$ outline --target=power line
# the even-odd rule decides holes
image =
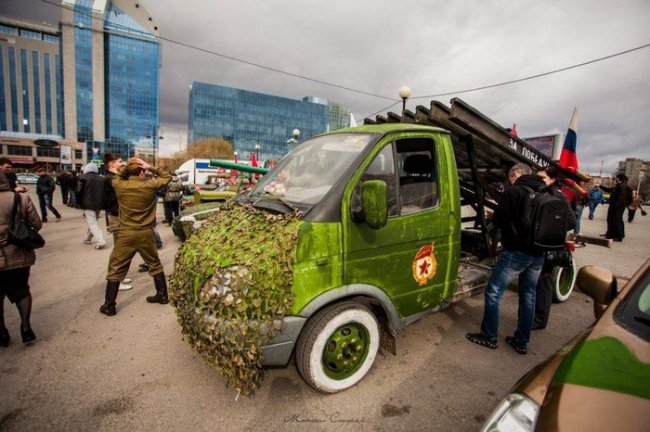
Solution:
[[[397,99],[357,89],[298,74],[290,72],[269,66],[264,65],[251,61],[228,55],[187,43],[175,40],[161,36],[157,36],[157,39],[176,45],[206,53],[226,59],[281,74],[332,87],[382,99],[391,100]],[[94,16],[83,11],[75,9],[71,9],[48,0],[40,0],[44,3],[61,8],[72,10],[76,13],[100,21],[100,18]],[[128,30],[133,30],[129,27],[115,23],[111,23],[111,26]]]
[[[619,56],[650,47],[650,44],[645,44],[640,46],[626,50],[602,57],[574,65],[565,67],[542,73],[518,79],[506,81],[501,83],[489,85],[458,91],[442,93],[431,95],[411,97],[410,99],[421,99],[462,94],[492,88],[508,85],[546,76],[566,71],[591,64]]]
[[[159,40],[187,48],[195,50],[237,62],[281,74],[336,88],[382,99],[394,101],[396,102],[379,111],[363,118],[371,117],[399,103],[399,99],[389,97],[313,78],[264,65],[255,62],[224,54],[188,43],[175,40],[161,36],[156,36]],[[408,99],[424,99],[463,94],[482,90],[504,86],[530,80],[562,72],[581,67],[616,57],[650,47],[650,44],[645,44],[640,46],[577,64],[526,77],[488,85],[467,89],[421,96],[413,96]],[[62,5],[49,0],[39,0],[42,2],[60,8],[71,9]],[[77,13],[89,17],[96,20],[101,20],[99,18],[80,10],[70,9]],[[130,31],[130,27],[125,26],[115,23],[111,23],[112,26]]]

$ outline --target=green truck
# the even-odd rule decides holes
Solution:
[[[498,232],[490,223],[491,212],[495,209],[510,167],[518,161],[537,166],[552,162],[459,99],[453,99],[451,109],[435,101],[428,107],[419,106],[416,111],[365,120],[365,125],[324,134],[302,142],[259,181],[253,190],[234,199],[240,204],[268,217],[269,225],[286,214],[296,215],[296,242],[289,248],[291,259],[290,307],[281,316],[280,330],[260,346],[264,366],[285,366],[293,358],[302,377],[311,387],[329,394],[349,388],[361,380],[371,367],[380,348],[396,353],[396,333],[410,324],[456,300],[483,291],[499,251]],[[208,276],[213,280],[246,270],[240,299],[230,290],[197,275],[202,271],[188,270],[194,277],[194,288],[183,290],[182,272],[171,295],[186,335],[199,328],[189,342],[203,352],[223,326],[223,316],[238,316],[213,307],[199,309],[210,298],[223,298],[220,307],[241,305],[250,289],[265,290],[265,273],[257,268],[255,258],[228,259],[215,245],[214,254],[225,264],[208,267]],[[573,267],[557,274],[557,300],[562,301],[569,297],[575,278]],[[218,243],[228,244],[239,232],[222,219],[208,228],[219,233]],[[270,238],[260,233],[259,253],[286,239]],[[188,255],[209,241],[193,235]],[[251,326],[239,322],[229,328],[246,333]],[[182,261],[176,265],[197,266],[200,258]],[[222,330],[225,340],[238,340],[230,330]],[[242,342],[242,351],[252,349]]]

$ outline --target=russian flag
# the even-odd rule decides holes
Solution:
[[[568,129],[560,156],[559,165],[564,168],[570,168],[577,171],[578,169],[578,161],[576,151],[577,140],[578,112],[576,107],[573,111],[570,124]]]

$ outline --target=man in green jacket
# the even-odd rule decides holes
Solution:
[[[140,158],[131,158],[125,168],[121,170],[119,174],[113,177],[112,183],[116,193],[119,206],[119,218],[120,226],[115,245],[111,254],[107,276],[105,303],[100,308],[100,312],[111,317],[116,314],[116,300],[120,283],[127,274],[131,261],[136,252],[140,254],[148,266],[149,274],[153,277],[156,291],[155,295],[146,298],[147,302],[164,304],[168,302],[166,279],[159,258],[153,234],[153,229],[156,218],[157,192],[171,181],[171,176],[168,172],[151,166]],[[155,177],[151,179],[145,179],[146,171],[151,171]]]

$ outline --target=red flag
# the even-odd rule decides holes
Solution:
[[[576,151],[577,143],[577,137],[578,115],[577,108],[574,108],[569,126],[560,157],[559,165],[564,168],[571,168],[577,171],[579,169]]]
[[[511,131],[511,135],[516,138],[518,137],[517,128],[516,124],[514,122]]]

